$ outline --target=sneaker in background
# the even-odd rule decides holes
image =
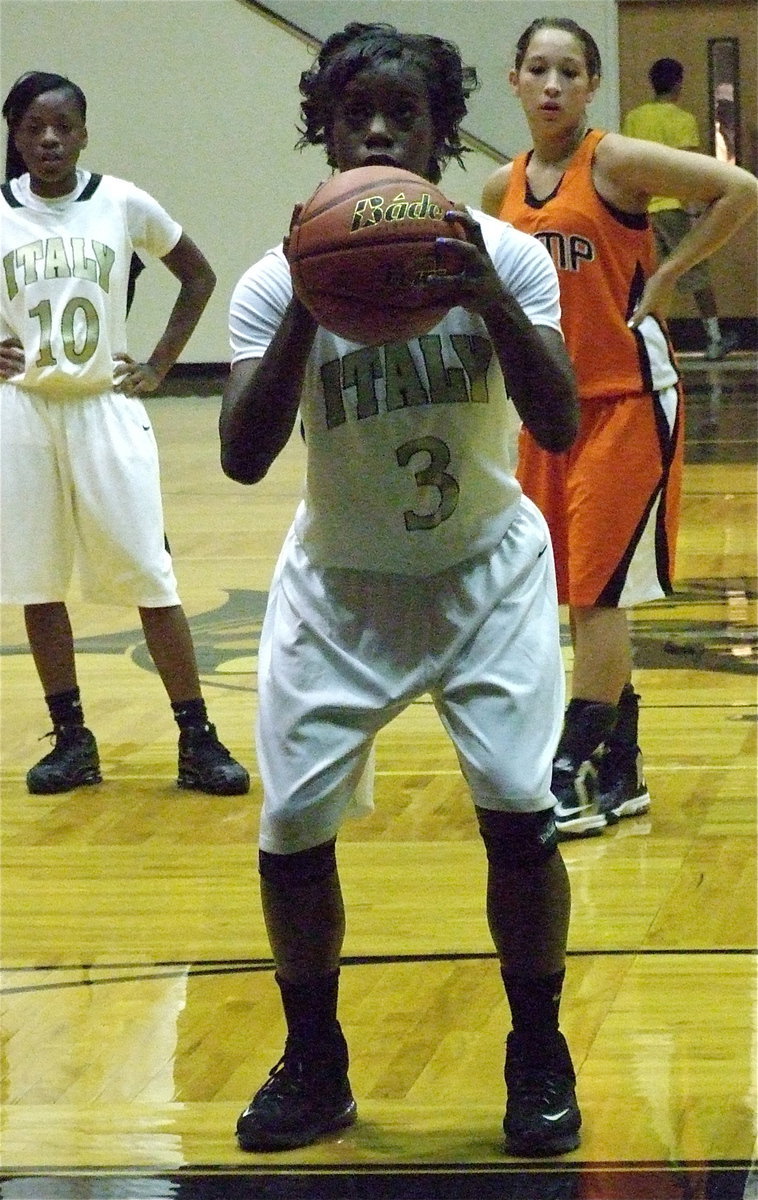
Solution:
[[[234,759],[228,750],[218,739],[215,727],[211,724],[186,728],[179,731],[178,776],[177,783],[180,788],[196,790],[215,795],[238,795],[248,793],[250,784],[249,775],[246,769]]]
[[[551,789],[556,801],[553,811],[559,838],[599,836],[607,826],[607,819],[598,807],[596,799],[597,784],[595,767],[589,760],[577,766],[567,758],[557,758],[553,765]]]
[[[596,802],[599,810],[605,817],[608,824],[614,824],[624,817],[636,816],[647,811],[650,807],[651,801],[644,775],[642,755],[638,746],[619,745],[610,741],[598,758],[596,779]]]
[[[27,790],[33,794],[51,794],[65,792],[80,786],[101,783],[100,763],[96,740],[90,730],[82,725],[57,726],[45,737],[55,738],[54,748],[27,772]]]

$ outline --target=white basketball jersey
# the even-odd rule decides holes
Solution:
[[[429,576],[494,546],[502,539],[519,506],[522,492],[513,475],[509,452],[514,416],[494,348],[481,317],[455,307],[427,334],[406,342],[370,347],[348,342],[319,327],[306,369],[300,408],[307,449],[306,493],[295,518],[295,530],[312,562],[322,566]],[[487,249],[504,284],[534,323],[561,330],[557,275],[548,254],[536,240],[477,211]],[[280,247],[275,247],[242,277],[232,297],[230,324],[234,361],[263,356],[291,298],[290,270]]]
[[[113,354],[126,351],[126,298],[130,262],[134,249],[162,258],[176,245],[181,235],[181,228],[151,196],[127,181],[77,170],[77,187],[71,195],[58,199],[43,199],[31,191],[27,174],[0,188],[0,244],[3,270],[0,312],[0,338],[18,337],[25,349],[26,365],[23,374],[12,377],[15,385],[51,396],[84,395],[108,391],[113,385]]]

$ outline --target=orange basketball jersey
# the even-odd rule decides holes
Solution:
[[[559,275],[564,338],[575,368],[581,400],[647,394],[674,385],[678,377],[665,328],[653,317],[645,318],[638,330],[630,330],[627,324],[641,296],[646,280],[655,268],[654,242],[646,214],[627,214],[612,207],[597,194],[592,179],[592,163],[597,144],[606,134],[593,129],[585,137],[552,194],[540,201],[531,194],[526,172],[531,152],[520,155],[514,161],[499,217],[541,240],[550,253]]]
[[[646,317],[634,332],[627,325],[654,265],[653,240],[646,215],[631,215],[613,209],[597,194],[592,181],[593,155],[604,133],[592,130],[584,139],[553,193],[541,202],[531,194],[526,175],[528,154],[515,159],[499,217],[544,241],[559,273],[563,333],[576,371],[580,401],[580,431],[572,448],[558,456],[541,449],[526,429],[521,429],[517,479],[548,520],[554,548],[559,600],[574,606],[629,607],[671,593],[676,539],[683,446],[680,387],[666,330],[654,316]]]

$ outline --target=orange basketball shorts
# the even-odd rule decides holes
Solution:
[[[526,495],[541,509],[549,526],[555,554],[559,602],[577,607],[629,607],[671,594],[681,491],[683,452],[683,394],[679,385],[656,393],[581,402],[580,429],[574,445],[564,454],[552,454],[540,448],[525,428],[520,432],[517,476]]]

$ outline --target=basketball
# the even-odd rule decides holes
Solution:
[[[436,243],[439,237],[467,240],[462,225],[444,220],[444,214],[454,206],[431,182],[403,169],[384,166],[368,166],[339,173],[320,185],[293,220],[286,251],[294,292],[322,327],[346,339],[369,345],[408,340],[427,332],[443,318],[450,306],[429,293],[428,279],[455,275],[461,268],[450,254],[441,255]]]

